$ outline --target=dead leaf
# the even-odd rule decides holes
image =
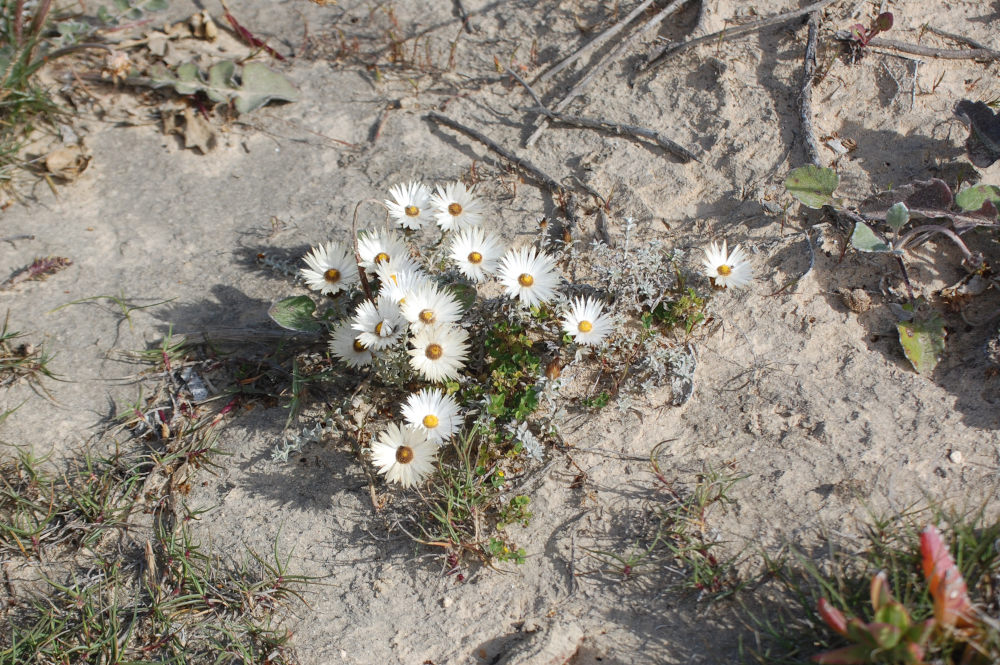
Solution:
[[[67,145],[54,150],[45,157],[45,168],[51,174],[67,181],[74,181],[87,167],[91,159],[90,155],[86,154],[81,145]]]
[[[189,23],[192,32],[195,37],[213,42],[218,36],[218,29],[213,19],[208,11],[202,11],[191,16]]]
[[[170,113],[164,116],[164,133],[169,134],[178,134],[184,138],[184,147],[188,149],[197,148],[202,154],[206,154],[212,150],[217,143],[215,133],[212,127],[201,115],[189,108],[185,108],[182,112]]]

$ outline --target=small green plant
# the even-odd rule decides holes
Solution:
[[[792,170],[785,181],[786,190],[806,206],[812,208],[828,208],[851,223],[850,245],[860,252],[893,256],[898,264],[909,296],[908,301],[897,306],[899,339],[906,356],[918,373],[929,374],[936,366],[945,348],[945,330],[942,319],[914,294],[904,259],[908,251],[934,236],[944,237],[960,250],[967,275],[951,289],[956,290],[974,279],[993,281],[983,256],[970,250],[960,235],[976,226],[996,227],[999,213],[995,204],[1000,201],[1000,187],[985,185],[969,187],[954,193],[946,183],[938,179],[914,182],[898,187],[863,204],[864,213],[854,212],[833,196],[840,180],[833,169],[809,165]],[[920,218],[926,223],[913,223]],[[883,223],[887,230],[879,228]]]
[[[41,379],[46,378],[55,379],[56,377],[48,367],[52,357],[44,351],[44,347],[37,347],[29,343],[14,344],[15,340],[24,337],[24,333],[9,329],[9,311],[0,330],[0,388],[7,387],[21,380],[25,380],[36,390],[41,389]]]

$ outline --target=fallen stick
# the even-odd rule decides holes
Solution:
[[[640,74],[646,74],[659,68],[671,57],[679,54],[702,43],[726,41],[770,27],[784,23],[820,10],[834,0],[820,0],[812,4],[794,11],[769,17],[755,22],[734,27],[706,35],[677,44],[669,44],[663,47],[651,56],[647,60],[639,69]]]
[[[676,156],[684,163],[692,161],[699,161],[693,153],[674,141],[663,136],[654,130],[643,127],[606,121],[594,118],[567,115],[553,112],[544,107],[535,107],[527,110],[539,113],[558,123],[581,128],[602,130],[607,131],[620,135],[625,134],[640,138],[649,139],[666,151]]]
[[[558,196],[564,211],[572,224],[577,222],[575,211],[575,197],[570,189],[566,187],[547,174],[528,160],[514,154],[477,130],[462,124],[449,117],[434,111],[430,111],[426,114],[425,118],[438,124],[447,126],[468,136],[480,142],[489,149],[510,162],[517,168],[527,174],[552,193]],[[597,192],[583,184],[583,189],[598,200],[602,199]]]
[[[507,67],[505,71],[523,86],[538,106],[526,110],[545,116],[550,120],[563,124],[583,128],[609,131],[619,135],[626,134],[651,140],[668,152],[678,157],[682,162],[686,163],[697,159],[693,153],[674,141],[661,135],[656,131],[643,127],[610,122],[597,119],[566,115],[554,112],[546,107],[532,87],[514,71]]]
[[[808,23],[808,34],[804,60],[804,70],[800,96],[800,121],[807,160],[815,166],[821,166],[820,158],[812,121],[812,90],[816,67],[817,36],[820,18],[820,12],[816,11],[810,15]]]
[[[868,46],[872,46],[891,49],[915,55],[945,59],[969,59],[991,61],[1000,60],[1000,51],[987,48],[957,49],[941,49],[880,38],[874,38],[868,42]]]
[[[603,32],[574,53],[562,60],[553,67],[540,75],[532,82],[541,84],[578,60],[588,55],[622,30],[651,5],[655,0],[645,0],[623,19]]]
[[[552,110],[558,113],[563,112],[570,103],[585,90],[596,77],[609,65],[620,57],[624,52],[629,47],[644,34],[653,28],[658,26],[689,0],[674,0],[628,38],[622,42],[603,59],[598,62],[570,91]],[[548,125],[548,118],[543,118],[542,122],[525,143],[525,147],[532,147]]]

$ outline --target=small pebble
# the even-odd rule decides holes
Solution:
[[[961,452],[957,450],[954,450],[949,453],[949,459],[952,463],[957,464],[961,464],[963,461],[963,456]]]
[[[441,603],[442,607],[446,609],[452,606],[453,602],[454,602],[452,598],[448,597],[446,597],[441,600]]]

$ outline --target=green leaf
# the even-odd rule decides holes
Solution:
[[[886,214],[886,222],[894,231],[898,231],[910,220],[910,213],[904,202],[898,202],[889,208]]]
[[[273,304],[267,314],[280,326],[290,330],[304,332],[319,332],[323,326],[313,317],[316,307],[315,303],[309,296],[301,295],[283,299]]]
[[[915,315],[912,320],[902,321],[897,324],[900,341],[906,356],[918,373],[922,375],[929,374],[936,366],[945,348],[945,339],[944,320],[934,312],[920,316]],[[908,311],[913,311],[913,305],[907,305],[903,308]]]
[[[148,0],[144,6],[147,11],[165,11],[168,7],[168,0]]]
[[[106,7],[102,6],[97,10],[97,17],[100,22],[106,25],[112,24],[115,22],[114,18]]]
[[[187,95],[203,92],[215,103],[232,102],[238,113],[250,112],[273,100],[294,101],[298,100],[298,92],[284,76],[272,71],[262,64],[252,62],[245,64],[238,78],[235,64],[230,61],[222,61],[211,66],[206,78],[193,63],[185,63],[177,67],[175,73],[162,66],[153,68],[149,78],[140,81],[154,88],[163,87],[173,87],[178,94]]]
[[[839,177],[833,169],[819,167],[812,165],[807,165],[796,169],[790,172],[785,181],[786,190],[807,207],[817,209],[832,202],[833,194],[839,183]]]
[[[113,0],[113,4],[119,12],[124,12],[128,11],[131,7],[129,0]]]
[[[977,185],[964,189],[955,196],[955,204],[964,211],[976,211],[980,210],[987,200],[996,204],[1000,203],[1000,187],[993,185]]]
[[[235,107],[238,113],[246,113],[257,109],[273,100],[286,101],[297,101],[299,97],[298,92],[287,78],[259,63],[251,62],[244,65],[242,75],[242,85],[236,98]]]
[[[888,252],[892,249],[877,237],[874,232],[868,225],[861,222],[857,222],[850,239],[851,243],[857,250],[867,252]]]
[[[902,637],[903,631],[894,625],[874,622],[867,625],[875,641],[882,650],[888,651],[894,648],[899,642]]]

